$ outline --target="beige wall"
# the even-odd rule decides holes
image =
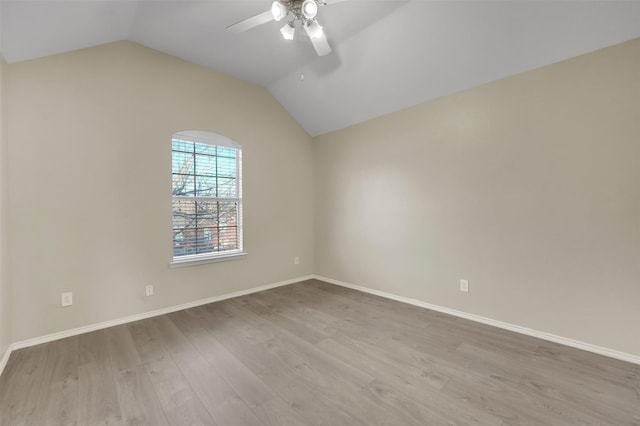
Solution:
[[[11,320],[10,291],[7,256],[8,231],[8,164],[7,155],[8,147],[6,111],[6,95],[5,76],[6,65],[4,60],[0,54],[0,360],[11,342]]]
[[[314,145],[316,200],[316,274],[633,354],[640,355],[640,318],[640,112],[640,40],[636,40],[414,107],[317,138]],[[459,279],[470,279],[471,292],[467,294],[458,291]]]
[[[311,274],[313,270],[312,140],[265,89],[128,42],[117,43],[8,65],[8,113],[11,160],[9,168],[10,190],[10,251],[14,342],[45,334]],[[191,129],[212,131],[231,138],[243,146],[245,248],[249,256],[241,260],[171,269],[171,215],[170,138],[174,132]],[[60,308],[60,292],[74,291],[74,306]],[[144,284],[154,284],[155,296],[144,297]],[[293,265],[293,256],[300,255],[301,265]]]

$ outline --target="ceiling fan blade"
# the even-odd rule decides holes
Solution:
[[[271,11],[267,11],[260,14],[251,17],[231,25],[225,29],[238,33],[243,32],[258,26],[269,22],[273,20],[273,16]]]
[[[342,2],[348,0],[324,0],[324,4],[327,5],[329,5]]]
[[[314,48],[319,56],[324,56],[330,53],[333,50],[327,40],[327,39],[325,34],[323,30],[320,35],[316,37],[312,37],[309,33],[308,27],[305,25],[304,27]]]

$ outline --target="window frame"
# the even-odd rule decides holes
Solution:
[[[171,228],[172,236],[172,260],[169,266],[176,267],[207,263],[241,259],[248,256],[243,247],[243,209],[242,186],[242,149],[241,145],[229,138],[212,132],[195,130],[175,132],[171,139],[172,165],[171,169],[172,183],[173,181],[173,140],[179,140],[202,144],[231,148],[236,151],[236,197],[219,197],[190,195],[173,195],[173,184],[172,187],[172,224]],[[176,200],[209,201],[232,201],[237,202],[237,216],[236,221],[237,249],[174,256],[173,216],[173,205]],[[197,177],[195,168],[193,172]]]

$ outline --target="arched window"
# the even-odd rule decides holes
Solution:
[[[242,250],[242,217],[241,146],[229,138],[211,132],[199,131],[182,131],[172,135],[172,185],[173,207],[173,265],[221,260],[234,259],[245,255]]]

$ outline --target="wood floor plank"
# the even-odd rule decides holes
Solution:
[[[556,405],[558,400],[562,402],[561,410],[571,412],[576,416],[586,417],[585,421],[590,423],[630,424],[638,423],[640,411],[640,407],[626,406],[621,410],[617,403],[614,407],[609,402],[613,399],[607,397],[604,401],[600,398],[595,398],[573,388],[568,388],[561,380],[553,379],[548,376],[543,377],[535,375],[531,376],[522,377],[519,389],[533,396],[536,400],[549,401]]]
[[[247,326],[238,321],[225,321],[218,318],[219,310],[207,306],[198,308],[207,318],[210,323],[209,332],[245,366],[263,382],[268,383],[271,390],[275,392],[279,388],[287,385],[289,375],[287,366],[283,365],[281,361],[265,351],[261,344],[262,338],[256,340],[254,332],[245,333]]]
[[[431,410],[416,401],[412,398],[408,398],[391,385],[377,380],[367,386],[362,392],[377,400],[379,403],[391,408],[396,412],[400,413],[403,417],[406,424],[417,425],[429,424],[430,425],[440,425],[451,424],[444,415],[437,410]],[[460,425],[466,425],[470,423],[460,421],[458,418],[453,424]],[[490,424],[498,424],[494,422]]]
[[[311,280],[308,286],[301,287],[306,290],[317,290],[337,296],[339,300],[349,301],[353,305],[392,320],[403,325],[408,328],[412,328],[416,327],[420,328],[432,323],[437,323],[441,325],[450,324],[457,322],[458,318],[428,310],[415,306],[387,299],[377,296],[339,287],[315,280]]]
[[[349,317],[344,318],[329,327],[333,330],[334,339],[357,347],[360,352],[367,353],[376,358],[382,358],[395,359],[397,364],[403,365],[423,377],[428,378],[437,386],[442,387],[450,377],[459,374],[460,367],[472,361],[466,357],[462,357],[454,351],[461,342],[454,336],[449,337],[448,342],[441,339],[433,340],[430,328],[423,329],[421,333],[408,334],[398,327],[388,323],[378,327],[370,327],[358,317],[348,313]],[[342,315],[338,310],[334,315]]]
[[[78,403],[78,425],[123,425],[122,417],[118,400],[116,384],[108,353],[105,329],[79,335],[79,345],[78,390],[79,394]]]
[[[76,425],[78,421],[78,402],[79,396],[78,373],[78,356],[79,338],[75,336],[50,343],[45,362],[44,371],[44,376],[37,404],[38,409],[33,411],[31,417],[24,423],[36,426],[59,425]]]
[[[266,342],[263,346],[280,358],[288,365],[297,365],[301,363],[304,367],[313,366],[323,378],[332,377],[345,382],[349,385],[353,384],[360,388],[373,380],[372,376],[353,366],[344,363],[326,353],[319,351],[310,343],[296,334],[296,330],[291,330],[289,326],[281,327],[279,320],[272,321],[272,317],[264,316],[258,316],[264,318],[263,323],[255,326],[262,329],[277,330],[273,338]],[[244,314],[249,316],[254,315],[248,305],[243,305],[238,309],[245,309]]]
[[[169,316],[172,320],[204,358],[208,361],[210,367],[220,374],[246,403],[252,408],[265,403],[275,398],[275,394],[271,391],[267,385],[263,382],[241,362],[221,343],[207,330],[204,317],[193,310],[175,312]]]
[[[79,346],[78,361],[80,365],[91,363],[106,365],[110,363],[109,359],[107,339],[106,338],[106,330],[100,330],[83,334],[78,336],[79,342],[78,341]]]
[[[297,411],[300,417],[305,419],[305,424],[316,425],[345,425],[368,426],[366,419],[368,417],[368,413],[355,414],[349,411],[345,410],[343,406],[337,405],[316,389],[293,379],[289,384],[278,388],[277,392],[281,399]],[[332,398],[339,398],[339,396],[331,395]]]
[[[491,377],[512,378],[520,376],[518,381],[520,389],[527,389],[533,393],[556,395],[565,395],[561,399],[565,407],[573,407],[583,413],[591,412],[594,406],[600,407],[591,414],[596,417],[601,414],[606,418],[617,422],[624,423],[630,422],[639,411],[630,406],[627,402],[637,398],[635,390],[626,384],[610,380],[596,379],[589,375],[581,374],[557,364],[549,364],[543,370],[528,358],[520,359],[496,349],[491,350],[486,347],[479,347],[472,343],[465,343],[458,350],[473,354],[475,361],[472,368],[481,368],[485,371],[490,371]]]
[[[243,336],[240,330],[244,328],[241,324],[237,330],[227,330],[236,323],[228,323],[212,330],[221,341],[250,369],[264,382],[270,384],[274,392],[288,404],[304,414],[312,416],[312,424],[364,424],[351,412],[353,407],[346,405],[342,387],[351,387],[354,392],[360,389],[356,383],[341,382],[332,371],[325,374],[317,370],[313,360],[305,358],[306,352],[296,354],[287,350],[287,342],[280,346],[282,340],[279,335],[285,331],[274,329],[271,334],[272,338],[266,341],[252,339],[255,333]],[[210,316],[210,320],[216,323],[216,317],[222,313],[220,309],[204,309]],[[251,328],[257,329],[262,327],[254,322]],[[299,344],[307,343],[300,340]]]
[[[336,321],[336,317],[324,313],[309,306],[307,298],[298,296],[292,289],[297,286],[286,286],[277,288],[273,291],[256,293],[256,297],[240,298],[238,300],[245,303],[255,299],[270,304],[270,308],[290,317],[297,321],[303,322],[308,327],[322,333],[326,333],[327,327]],[[283,293],[275,290],[291,289]]]
[[[117,391],[110,366],[105,369],[97,364],[91,363],[85,363],[79,367],[79,391],[78,414],[78,424],[105,425],[122,425],[122,419],[119,405],[117,397]]]
[[[154,388],[169,424],[177,426],[186,424],[193,425],[215,425],[216,423],[204,406],[172,357],[166,350],[153,318],[135,323],[130,325],[131,334],[138,353],[143,361],[147,373]]]
[[[514,425],[528,425],[553,426],[554,422],[546,415],[544,410],[532,404],[532,398],[526,393],[519,390],[517,385],[509,384],[499,386],[492,382],[476,377],[468,377],[462,378],[455,378],[448,382],[442,392],[458,400],[463,404],[473,406],[477,409],[495,416],[501,419],[503,424]],[[555,423],[560,419],[556,418]]]
[[[280,398],[276,397],[254,407],[253,410],[263,422],[265,426],[297,426],[306,424],[310,424],[308,420],[297,412]]]
[[[347,363],[357,364],[359,368],[368,373],[377,380],[390,383],[397,383],[398,389],[409,395],[416,393],[422,392],[426,389],[442,389],[449,379],[444,382],[440,376],[433,377],[432,373],[410,367],[406,364],[399,364],[391,358],[375,356],[360,350],[357,346],[350,344],[352,342],[346,341],[340,342],[334,339],[328,339],[317,344],[318,348]]]
[[[119,371],[134,368],[143,364],[139,356],[128,328],[125,324],[105,329],[105,333],[107,340],[107,345],[112,366],[115,371]]]
[[[597,354],[581,353],[579,357],[571,348],[551,342],[541,342],[539,348],[526,360],[540,372],[561,369],[566,374],[578,381],[584,378],[595,386],[599,387],[608,385],[626,389],[625,393],[629,393],[630,399],[633,393],[640,404],[640,365],[630,368],[628,363],[602,356]],[[626,394],[620,400],[627,400]],[[580,383],[579,388],[584,384]]]
[[[326,381],[340,363],[334,358],[330,361],[331,368],[324,370],[316,370],[308,367],[312,365],[318,368],[318,363],[300,356],[305,353],[309,355],[304,348],[306,342],[295,340],[295,331],[286,326],[280,336],[292,334],[291,339],[282,339],[277,337],[265,343],[268,350],[272,351],[283,358],[284,364],[294,366],[298,369],[297,374],[310,374],[309,383],[316,383],[315,391],[322,393],[326,386],[330,386]],[[368,424],[376,424],[380,421],[385,422],[389,420],[385,413],[381,413],[378,405],[363,395],[354,400],[351,396],[360,390],[354,388],[344,393],[345,384],[340,384],[323,395],[336,406],[347,402],[343,407],[348,412],[355,408],[359,413],[368,413]],[[372,380],[372,376],[366,375],[360,383],[356,378],[346,383],[358,383],[364,387]],[[343,371],[334,377],[339,382],[348,372]],[[272,316],[261,315],[261,317],[271,320]],[[339,396],[340,402],[334,401],[335,395]],[[400,418],[395,418],[395,422],[400,422]],[[301,346],[291,347],[290,345],[297,344]],[[277,319],[274,324],[281,324]]]
[[[463,341],[453,333],[446,335],[430,326],[430,322],[422,322],[412,317],[406,318],[402,321],[397,321],[395,315],[389,315],[386,311],[369,307],[364,304],[360,304],[350,299],[343,300],[332,292],[328,292],[312,287],[303,287],[298,291],[305,292],[310,303],[319,310],[335,316],[339,321],[329,326],[327,332],[330,334],[351,328],[361,333],[383,335],[384,339],[392,339],[395,345],[403,344],[414,347],[421,351],[447,355],[458,345]],[[447,321],[446,326],[450,325]],[[390,302],[396,304],[399,302]]]
[[[343,425],[367,426],[480,425],[569,425],[640,426],[640,366],[515,333],[314,280],[302,282],[14,351],[0,379],[0,426],[46,425],[181,425],[234,426]]]
[[[251,298],[238,299],[242,306],[249,309],[257,315],[270,321],[279,327],[284,329],[304,340],[310,343],[316,343],[330,336],[325,327],[318,327],[318,323],[309,321],[308,317],[312,312],[306,311],[300,314],[294,309],[286,305],[286,301],[272,298],[261,294]],[[319,316],[317,312],[314,312],[316,321]]]
[[[34,416],[43,382],[47,355],[50,349],[47,344],[22,349],[23,354],[17,355],[15,363],[10,359],[6,368],[12,369],[10,379],[1,381],[0,396],[0,425],[23,425],[28,417]]]
[[[240,398],[236,392],[216,370],[211,368],[208,362],[200,354],[180,331],[168,316],[162,316],[152,319],[158,330],[158,335],[193,390],[216,423],[220,425],[234,424],[239,426],[246,425],[262,425],[246,403]]]
[[[143,365],[139,365],[128,369],[120,370],[115,373],[115,377],[118,399],[124,425],[152,425],[165,426],[169,424],[164,414],[161,403]]]

